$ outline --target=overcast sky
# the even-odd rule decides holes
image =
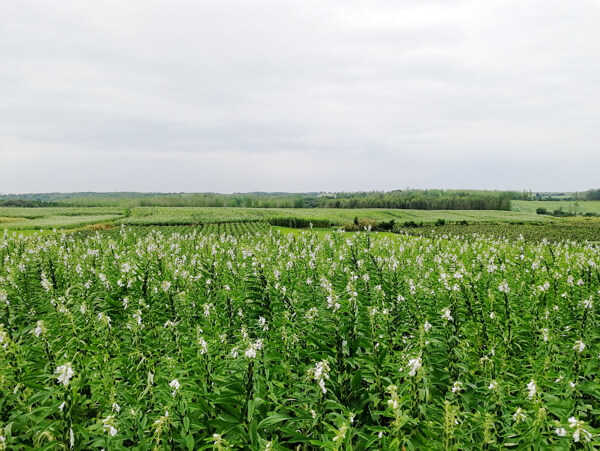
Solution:
[[[186,191],[191,192],[388,190],[402,188],[465,188],[567,191],[600,187],[600,4],[599,0],[363,1],[260,0],[144,1],[4,0],[0,6],[0,193],[64,191]]]

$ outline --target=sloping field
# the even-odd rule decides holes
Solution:
[[[26,218],[30,219],[51,216],[84,216],[107,215],[124,215],[126,209],[117,207],[87,207],[83,208],[77,207],[54,207],[34,208],[12,207],[0,207],[0,218],[5,219],[11,217]]]
[[[217,207],[197,208],[178,207],[174,208],[152,207],[140,207],[133,209],[131,216],[121,219],[119,223],[130,225],[160,225],[193,224],[235,222],[283,219],[293,218],[308,221],[328,221],[333,225],[341,225],[352,221],[355,217],[372,219],[376,221],[389,221],[393,219],[399,222],[409,221],[429,223],[433,223],[438,219],[443,219],[447,221],[457,221],[466,220],[470,222],[546,222],[552,219],[531,213],[499,211],[463,210],[404,210],[370,209],[265,209],[243,208],[221,208]]]
[[[88,225],[114,221],[122,216],[118,215],[85,215],[78,216],[49,215],[30,219],[24,218],[20,218],[14,221],[2,222],[0,228],[7,230],[27,230],[50,229],[69,229],[82,227]]]
[[[536,213],[537,208],[545,208],[548,212],[552,212],[556,210],[577,214],[594,213],[600,214],[600,201],[512,201],[511,204],[512,211],[526,213]]]

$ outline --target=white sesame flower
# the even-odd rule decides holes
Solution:
[[[511,292],[510,291],[510,288],[507,282],[505,281],[503,281],[499,286],[498,288],[500,292],[507,293]]]
[[[306,318],[309,320],[311,320],[318,316],[318,309],[315,307],[313,307],[309,309],[306,314]]]
[[[417,357],[417,358],[409,360],[408,365],[410,367],[409,376],[415,376],[420,368],[422,367],[422,361],[420,357]]]
[[[121,408],[118,403],[114,402],[113,401],[112,408],[115,412],[120,412]]]
[[[257,354],[256,351],[255,347],[253,345],[249,345],[251,346],[245,351],[245,357],[250,359],[255,358]]]
[[[70,363],[65,364],[60,366],[55,369],[55,374],[58,374],[57,381],[67,387],[70,381],[70,380],[74,375],[74,371]]]
[[[53,284],[46,278],[45,274],[42,274],[42,277],[41,284],[45,291],[49,292],[53,287]]]
[[[540,292],[547,292],[550,287],[549,281],[548,283],[547,280],[544,284],[537,287]]]
[[[555,431],[556,435],[560,437],[564,437],[566,434],[566,430],[564,428],[560,427],[561,428],[556,428]]]
[[[537,387],[535,382],[533,379],[527,384],[527,388],[529,392],[527,396],[531,399],[535,397],[537,391]]]
[[[319,383],[318,384],[323,394],[327,392],[325,385],[325,380],[329,380],[329,374],[330,368],[328,363],[325,359],[321,361],[316,363],[314,367],[309,370],[309,376]]]
[[[426,320],[423,327],[425,332],[429,332],[432,328],[432,325]]]
[[[180,389],[181,386],[178,380],[176,379],[175,379],[170,382],[169,386],[175,390],[175,391]]]
[[[105,326],[110,327],[111,325],[111,318],[107,315],[102,312],[100,312],[99,314],[98,312],[97,318],[98,322]]]
[[[544,328],[540,331],[542,331],[542,337],[544,341],[548,341],[549,339],[549,330],[548,328]]]
[[[450,322],[454,320],[454,318],[452,317],[450,309],[446,307],[442,310],[442,314],[441,318],[446,320]]]
[[[498,388],[498,383],[494,380],[492,380],[489,385],[487,389],[494,390]]]
[[[207,343],[203,337],[201,337],[198,339],[198,343],[200,348],[200,354],[203,355],[204,355],[208,353],[208,347]]]
[[[526,416],[522,409],[519,406],[513,415],[513,420],[516,422],[523,422],[526,420]]]
[[[460,392],[463,388],[463,386],[462,382],[459,381],[455,381],[451,389],[451,392],[456,393],[456,392]]]
[[[343,440],[345,438],[348,428],[347,424],[343,424],[339,430],[338,430],[336,435],[333,439],[334,442]]]
[[[0,346],[4,349],[8,347],[9,342],[9,338],[8,334],[4,329],[4,324],[0,324]]]
[[[573,441],[578,442],[583,439],[583,441],[590,441],[592,438],[592,434],[584,428],[585,424],[582,420],[578,420],[573,416],[568,419],[570,429],[571,428],[576,430],[573,433]]]
[[[577,353],[582,353],[586,346],[581,340],[577,340],[574,345],[573,348],[573,350],[577,351]]]
[[[265,318],[261,316],[259,319],[258,324],[259,322],[259,327],[261,327],[263,331],[268,331],[269,329],[267,322]]]
[[[114,437],[118,432],[118,431],[115,426],[115,416],[113,415],[109,415],[104,419],[102,420],[103,424],[103,428],[109,433],[109,435]]]

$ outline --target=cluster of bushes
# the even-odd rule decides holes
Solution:
[[[333,225],[330,220],[324,219],[312,219],[296,218],[290,217],[292,218],[272,218],[267,221],[273,226],[295,228],[309,228],[313,227],[322,228],[329,228]]]
[[[395,232],[399,232],[405,229],[418,228],[427,226],[424,222],[417,223],[414,221],[407,221],[397,225],[394,230]],[[434,226],[443,226],[447,224],[447,220],[440,218],[435,221]],[[470,223],[466,220],[461,220],[452,224],[466,226]]]
[[[540,215],[548,215],[556,217],[571,217],[576,216],[576,213],[562,210],[563,209],[557,209],[551,212],[550,212],[545,208],[541,207],[536,209],[536,213]],[[588,212],[582,214],[582,216],[587,217],[595,217],[600,216],[598,213]]]
[[[375,231],[379,230],[377,222],[371,219],[367,218],[361,218],[355,217],[353,221],[344,225],[343,228],[346,231],[357,231],[370,230]]]
[[[402,223],[398,223],[394,220],[377,222],[367,218],[361,218],[355,217],[353,222],[348,223],[343,226],[344,231],[361,231],[367,229],[374,231],[388,231],[398,233],[405,229],[418,228],[426,226],[425,222],[406,221]],[[446,225],[446,219],[438,218],[433,225],[437,226],[442,226]],[[454,223],[458,225],[469,225],[468,221],[462,220]]]
[[[591,189],[593,190],[588,190],[585,194],[585,200],[600,200],[600,189]]]

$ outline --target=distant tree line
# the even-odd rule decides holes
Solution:
[[[512,191],[439,190],[412,190],[328,193],[265,193],[261,192],[228,194],[210,193],[132,193],[128,192],[110,193],[55,193],[12,195],[0,195],[0,205],[9,206],[37,207],[46,206],[116,206],[126,208],[141,206],[187,207],[236,207],[259,208],[336,208],[361,209],[372,208],[438,210],[510,210],[511,199],[528,199],[529,194]]]
[[[527,198],[527,194],[505,191],[466,191],[444,190],[410,190],[383,192],[338,193],[335,198],[318,198],[318,208],[377,208],[400,209],[438,210],[510,210],[511,200]]]
[[[62,206],[54,202],[51,202],[36,200],[21,199],[17,198],[18,199],[9,199],[0,201],[0,207],[26,207],[30,208],[37,207],[45,207]]]
[[[583,200],[587,201],[594,200],[600,200],[600,189],[591,189],[583,192],[563,193],[536,193],[534,197],[530,198],[531,200],[552,201],[574,201]]]
[[[585,192],[585,200],[600,200],[600,189],[593,189]]]

